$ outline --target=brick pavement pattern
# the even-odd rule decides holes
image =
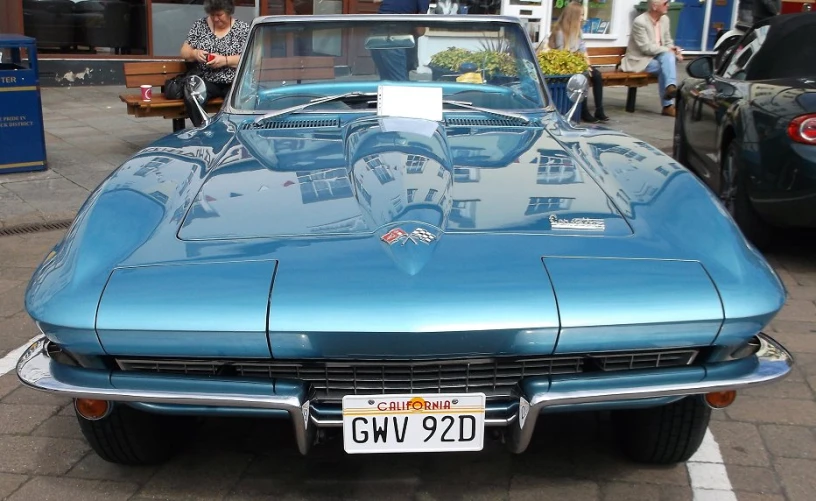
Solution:
[[[287,421],[208,418],[177,457],[161,467],[125,468],[104,462],[92,453],[79,432],[69,400],[22,388],[12,372],[0,378],[0,500],[282,499],[475,500],[691,500],[692,486],[686,466],[645,467],[626,461],[617,451],[607,418],[602,415],[553,415],[541,420],[529,452],[518,456],[507,453],[498,442],[489,441],[482,453],[441,455],[347,456],[337,440],[320,445],[306,458],[297,453]],[[769,330],[794,353],[797,363],[793,375],[781,383],[742,392],[733,407],[714,413],[711,429],[719,444],[733,489],[739,501],[769,500],[812,501],[816,492],[816,269],[813,234],[785,235],[777,250],[768,256],[789,289],[789,301]],[[0,228],[25,223],[71,219],[91,190],[124,159],[171,130],[169,120],[129,118],[117,97],[122,86],[43,88],[43,103],[50,170],[0,176]],[[23,310],[23,293],[34,268],[62,235],[60,231],[0,237],[0,358],[34,336],[37,330]],[[624,113],[625,89],[606,89],[607,112],[614,120],[609,124],[670,152],[673,120],[660,116],[656,89],[652,86],[639,91],[637,113]]]

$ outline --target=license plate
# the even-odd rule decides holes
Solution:
[[[482,450],[484,437],[485,394],[480,393],[458,394],[372,395],[347,395],[342,399],[344,448],[347,454],[476,451]]]

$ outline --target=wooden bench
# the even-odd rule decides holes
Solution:
[[[138,117],[160,117],[173,120],[173,130],[177,131],[185,128],[186,111],[183,99],[168,99],[163,96],[163,86],[166,80],[187,71],[186,63],[182,60],[172,61],[140,62],[124,63],[125,84],[127,88],[139,89],[141,85],[149,84],[160,89],[157,93],[155,88],[150,102],[142,101],[140,92],[133,94],[123,94],[118,97],[126,104],[128,114]],[[218,111],[223,103],[223,98],[213,98],[206,103],[205,110],[209,113],[214,113]]]
[[[187,71],[186,63],[180,59],[171,61],[141,62],[124,63],[125,84],[127,88],[139,89],[141,85],[148,84],[159,88],[159,92],[154,91],[151,101],[142,101],[140,92],[133,94],[123,94],[118,97],[126,104],[128,114],[138,117],[160,117],[173,120],[173,130],[177,131],[185,128],[186,111],[183,99],[168,99],[163,96],[163,86],[166,80]],[[261,60],[261,80],[271,80],[292,81],[333,79],[335,74],[333,57],[295,57],[267,58]],[[209,113],[217,113],[223,105],[223,97],[209,99],[204,108]]]
[[[624,86],[628,87],[626,104],[625,108],[627,112],[634,112],[637,92],[637,89],[659,81],[657,75],[643,72],[637,73],[620,71],[619,67],[627,47],[590,47],[587,50],[590,61],[593,66],[598,66],[601,73],[604,86]],[[604,69],[605,66],[610,67],[608,70]]]

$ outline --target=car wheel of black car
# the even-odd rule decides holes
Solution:
[[[160,463],[169,458],[180,444],[184,436],[190,431],[189,420],[182,417],[155,414],[144,412],[122,404],[114,406],[109,415],[97,420],[88,420],[77,413],[80,429],[91,447],[105,461],[127,465],[148,465]]]
[[[696,452],[702,441],[710,419],[711,410],[700,397],[692,396],[667,405],[651,408],[614,411],[612,417],[619,442],[625,454],[633,460],[638,462],[656,464],[669,464],[686,461]]]
[[[739,226],[744,235],[758,248],[765,248],[771,243],[771,228],[755,211],[748,195],[745,176],[739,169],[739,145],[733,141],[727,146],[722,162],[720,199]]]
[[[682,121],[684,117],[683,105],[679,99],[676,100],[676,109],[677,111],[675,119],[673,135],[673,140],[672,157],[683,166],[688,166],[687,157],[688,157],[685,137],[682,125]]]

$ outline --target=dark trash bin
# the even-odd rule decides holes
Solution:
[[[34,38],[13,34],[0,34],[0,99],[0,174],[17,172],[46,170],[47,166],[41,97],[39,84],[36,42]]]

